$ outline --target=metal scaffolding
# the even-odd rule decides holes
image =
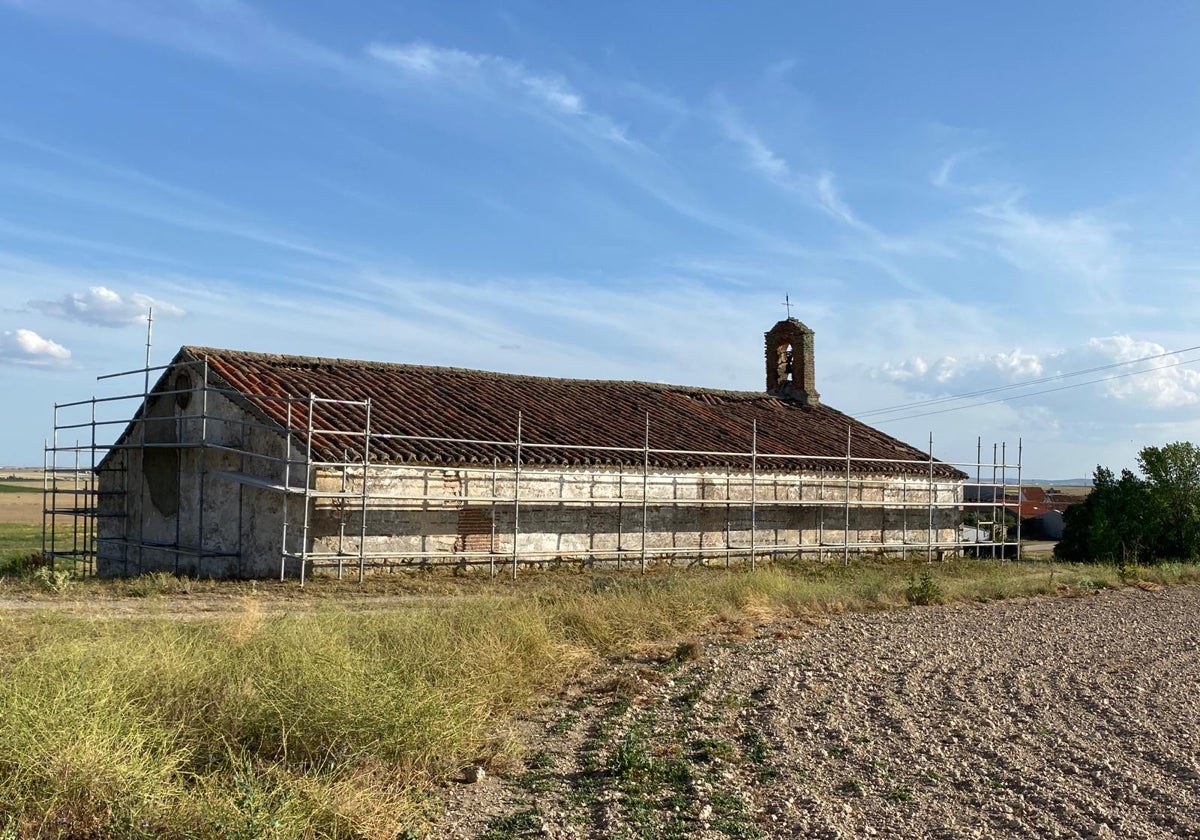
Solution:
[[[355,573],[360,581],[370,569],[442,564],[487,568],[490,574],[563,560],[646,570],[652,563],[743,562],[803,555],[848,562],[854,554],[916,554],[930,561],[952,554],[1020,559],[1020,518],[1014,530],[1005,525],[1005,499],[1020,488],[1022,445],[1010,464],[1006,444],[994,447],[988,463],[978,440],[974,462],[935,461],[931,433],[926,459],[885,461],[854,456],[852,430],[848,425],[844,456],[761,452],[756,425],[748,427],[749,451],[674,450],[652,447],[653,420],[648,413],[641,447],[533,443],[520,412],[514,412],[512,439],[482,440],[383,433],[372,420],[372,400],[335,400],[312,393],[285,397],[244,393],[215,385],[205,358],[107,375],[100,380],[142,375],[142,391],[55,404],[53,437],[45,443],[43,554],[93,574],[102,555],[111,573],[132,574],[162,569],[203,574],[207,564],[245,559],[244,534],[269,523],[244,522],[247,489],[278,498],[278,576],[305,579],[314,572]],[[399,547],[373,537],[398,510],[418,515],[471,509],[490,520],[477,534],[418,533],[420,545]],[[378,444],[388,441],[484,446],[512,453],[510,457],[451,464],[373,460]],[[147,530],[147,459],[166,458],[174,467],[174,533]],[[528,527],[534,512],[547,508],[580,511],[570,548],[540,546]],[[697,456],[739,465],[701,470],[705,486],[688,486],[689,469],[655,467],[659,456]],[[685,509],[712,526],[688,528],[694,541],[673,535],[668,545],[652,523],[654,516],[680,516]],[[541,464],[535,453],[548,448],[604,462],[593,467]],[[208,504],[217,485],[236,489],[236,526]],[[323,404],[340,406],[339,416],[361,418],[347,427],[324,428],[315,420]],[[318,460],[313,441],[332,438],[342,450],[342,460]],[[216,521],[237,534],[236,544],[224,544],[213,536]],[[973,483],[938,475],[948,466],[974,474]],[[337,528],[317,538],[313,524],[333,520]],[[568,493],[572,481],[589,480],[587,495]],[[798,524],[765,526],[764,512]],[[276,405],[285,423],[273,422],[261,408]],[[861,522],[873,510],[882,524],[865,528]],[[596,479],[603,476],[607,492],[597,496]],[[459,489],[445,490],[449,473]],[[470,541],[487,535],[486,549]]]

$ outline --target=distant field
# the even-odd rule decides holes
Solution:
[[[0,524],[40,524],[42,517],[42,502],[41,487],[37,488],[36,492],[28,492],[23,489],[12,490],[0,485]]]
[[[43,473],[42,469],[29,467],[24,468],[14,467],[0,467],[0,481],[23,481],[25,480],[41,482]]]
[[[26,469],[0,468],[0,524],[40,525],[42,517],[42,503],[43,475],[40,469]]]
[[[1092,486],[1054,486],[1055,492],[1063,495],[1083,497],[1087,496],[1092,490]]]
[[[43,473],[41,469],[26,468],[0,467],[0,524],[40,525],[42,518]],[[76,480],[75,473],[64,475],[60,474],[60,488],[72,489]],[[78,477],[80,487],[84,486],[91,476],[81,472]]]

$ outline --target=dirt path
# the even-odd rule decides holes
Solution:
[[[519,837],[637,838],[872,837],[954,838],[995,837],[1133,838],[1200,837],[1200,587],[1181,587],[1155,592],[1128,590],[1066,600],[1032,600],[842,616],[825,626],[773,625],[751,641],[711,640],[700,656],[624,670],[525,725],[531,748],[524,771],[447,789],[446,816],[433,836],[498,840]]]

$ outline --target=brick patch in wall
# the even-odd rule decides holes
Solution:
[[[492,538],[492,519],[489,511],[485,509],[467,507],[459,511],[455,551],[476,552],[496,551]]]

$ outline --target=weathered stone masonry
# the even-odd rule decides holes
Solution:
[[[850,485],[850,531],[846,534],[846,485],[844,475],[770,473],[756,476],[752,493],[750,473],[676,473],[654,470],[648,477],[645,545],[655,562],[689,562],[699,557],[722,558],[728,549],[743,557],[752,545],[762,552],[838,551],[847,542],[858,549],[925,549],[931,540],[939,549],[956,541],[961,489],[955,482],[933,483],[933,531],[929,527],[930,482],[883,475],[852,475]],[[513,511],[514,475],[511,469],[497,470],[493,476],[477,467],[436,469],[394,468],[368,471],[366,552],[413,557],[431,553],[512,553],[515,538],[521,557],[613,560],[619,552],[640,553],[643,546],[642,472],[605,470],[580,473],[528,469],[521,474],[519,535],[514,533]],[[318,499],[313,520],[314,551],[358,554],[363,510],[362,498]],[[315,486],[320,490],[362,493],[362,469],[320,473]]]
[[[822,404],[815,386],[813,332],[793,318],[765,333],[766,392],[737,392],[654,384],[537,378],[452,369],[183,348],[100,466],[97,569],[106,576],[158,570],[218,577],[266,577],[340,564],[463,563],[582,561],[689,562],[781,553],[940,550],[956,544],[965,474]],[[523,416],[525,451],[518,459],[514,431]]]

